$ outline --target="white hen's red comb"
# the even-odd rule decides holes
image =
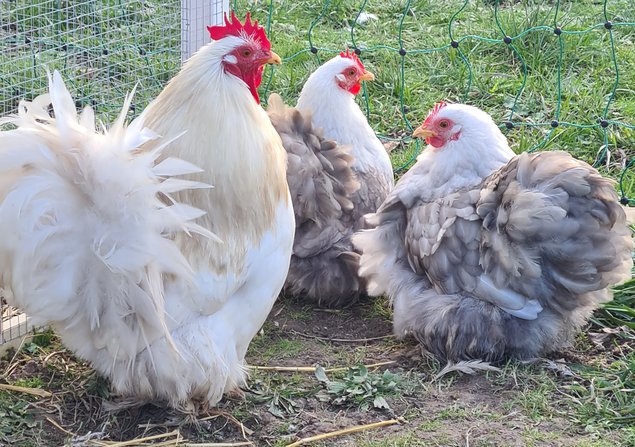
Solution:
[[[347,53],[341,52],[340,55],[343,58],[348,58],[354,61],[359,69],[363,72],[365,71],[365,68],[361,61],[355,52],[349,52],[349,50],[347,47],[346,52]]]
[[[423,124],[428,125],[433,118],[439,111],[447,105],[444,101],[439,101],[441,102],[436,103],[426,118]]]

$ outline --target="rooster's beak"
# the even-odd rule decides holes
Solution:
[[[282,63],[282,61],[279,55],[272,51],[270,51],[270,57],[264,61],[268,64],[274,64],[278,65]]]
[[[413,131],[412,137],[417,138],[425,138],[432,137],[436,136],[436,132],[433,131],[427,128],[423,125],[422,125],[417,128]]]
[[[365,70],[361,76],[359,78],[360,81],[374,81],[375,79],[375,77],[373,73]]]

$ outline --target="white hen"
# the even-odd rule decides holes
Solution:
[[[356,219],[377,209],[394,186],[393,168],[387,152],[368,123],[365,115],[355,101],[355,97],[361,90],[360,74],[367,72],[356,54],[347,51],[329,60],[312,73],[304,85],[295,108],[310,115],[314,127],[322,129],[325,138],[336,142],[340,145],[350,146],[351,154],[353,158],[352,168],[360,184],[360,188],[353,197],[354,213]],[[371,76],[361,78],[371,80],[375,77]]]

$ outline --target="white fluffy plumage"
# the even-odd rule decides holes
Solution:
[[[162,337],[172,344],[164,310],[164,276],[169,274],[186,282],[193,282],[193,270],[172,238],[176,232],[196,233],[216,241],[212,233],[192,221],[205,212],[173,201],[171,194],[185,189],[208,188],[206,184],[173,177],[200,171],[198,167],[177,158],[168,158],[156,164],[161,152],[170,141],[163,140],[150,152],[139,151],[142,145],[157,139],[158,135],[143,126],[142,117],[126,127],[125,120],[132,95],[127,98],[118,119],[108,130],[96,130],[93,110],[89,106],[78,116],[74,101],[56,71],[49,79],[49,94],[39,96],[31,102],[21,101],[18,116],[5,118],[0,122],[17,126],[0,134],[0,230],[13,236],[0,239],[0,269],[3,287],[10,303],[24,309],[33,319],[35,324],[52,324],[61,334],[65,343],[83,357],[91,358],[96,351],[109,358],[100,369],[107,370],[117,361],[131,368],[139,349]],[[54,116],[47,110],[51,103]]]
[[[0,133],[0,229],[17,236],[0,241],[1,280],[11,301],[40,323],[53,324],[66,345],[109,379],[115,392],[135,402],[158,399],[185,411],[215,405],[225,393],[241,387],[246,377],[244,358],[248,345],[265,320],[282,287],[288,269],[294,233],[294,217],[286,180],[286,155],[279,137],[245,81],[224,69],[233,60],[226,55],[245,44],[254,49],[262,42],[249,35],[230,34],[201,48],[131,126],[124,126],[129,98],[118,120],[107,130],[97,130],[89,107],[78,117],[72,100],[56,73],[51,85],[51,94],[22,105],[20,116],[4,120],[19,128]],[[47,113],[49,98],[53,101],[54,118]],[[275,56],[266,47],[257,53]]]

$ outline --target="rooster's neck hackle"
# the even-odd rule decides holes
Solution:
[[[212,230],[225,243],[215,244],[204,241],[184,238],[185,243],[191,244],[190,251],[197,253],[207,262],[218,262],[217,268],[239,268],[240,260],[228,258],[244,251],[247,243],[257,243],[264,230],[270,227],[275,218],[275,212],[279,203],[288,199],[288,188],[286,182],[286,155],[279,137],[262,108],[254,102],[246,84],[234,76],[224,72],[221,60],[238,38],[230,37],[203,47],[193,56],[153,103],[149,106],[145,122],[147,126],[162,135],[176,135],[186,128],[187,132],[168,147],[164,153],[186,159],[200,166],[205,171],[194,178],[214,186],[212,190],[189,191],[187,202],[208,212],[199,220],[202,225]]]

